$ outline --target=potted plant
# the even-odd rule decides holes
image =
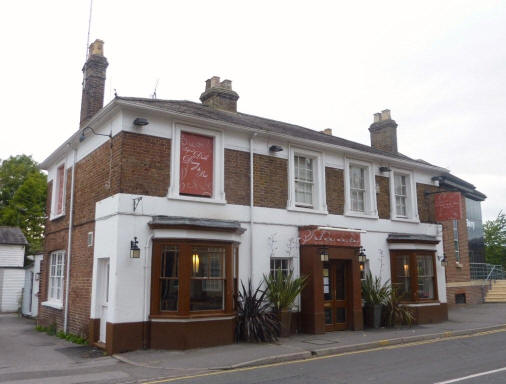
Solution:
[[[277,313],[281,323],[280,336],[285,337],[290,336],[292,314],[291,310],[296,298],[301,292],[305,285],[307,278],[302,276],[295,278],[292,270],[286,273],[279,271],[272,273],[267,276],[264,274],[264,282],[266,286],[266,295],[273,307],[273,310]]]
[[[390,295],[391,288],[390,287],[390,282],[388,281],[383,284],[381,282],[381,278],[377,276],[373,277],[370,271],[366,275],[365,279],[362,283],[362,297],[365,303],[364,308],[364,318],[366,327],[378,328],[381,326],[382,312],[383,305],[385,304]]]
[[[414,321],[414,317],[412,312],[408,307],[400,303],[401,298],[396,289],[392,288],[388,297],[385,303],[384,312],[385,325],[388,327],[393,327],[396,325],[406,325],[411,326]]]

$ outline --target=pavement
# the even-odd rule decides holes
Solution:
[[[300,334],[285,338],[281,338],[275,343],[242,343],[216,347],[183,351],[142,350],[113,355],[113,357],[125,363],[140,367],[166,370],[175,374],[189,374],[212,370],[225,370],[295,360],[305,359],[315,356],[320,356],[411,342],[471,334],[495,329],[506,328],[506,304],[495,303],[493,304],[467,305],[453,306],[449,308],[449,320],[443,323],[419,325],[411,327],[368,329],[361,331],[348,331],[332,332],[319,335]]]
[[[138,383],[191,375],[196,375],[281,362],[303,360],[308,358],[362,350],[424,340],[471,334],[497,329],[506,329],[506,304],[492,304],[454,306],[449,309],[449,322],[391,329],[367,329],[363,331],[346,331],[327,333],[320,335],[301,334],[281,339],[275,343],[242,343],[210,348],[183,351],[143,350],[108,356],[101,351],[89,346],[80,346],[35,330],[35,321],[12,314],[0,314],[0,383],[26,384],[31,383],[43,384],[96,383]]]

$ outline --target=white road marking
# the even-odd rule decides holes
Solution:
[[[447,384],[454,383],[474,378],[478,377],[492,374],[504,371],[506,371],[506,366],[502,368],[488,371],[471,375],[463,377],[435,383],[433,384]]]
[[[91,383],[95,381],[113,380],[118,380],[125,379],[131,377],[127,373],[120,371],[110,371],[106,372],[84,374],[47,377],[43,377],[35,379],[27,379],[8,381],[3,384],[70,384],[87,383]]]

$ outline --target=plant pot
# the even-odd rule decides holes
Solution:
[[[289,337],[291,333],[291,326],[292,312],[289,310],[281,310],[278,314],[280,322],[280,337]]]
[[[372,328],[379,328],[381,325],[382,314],[382,310],[383,306],[380,304],[366,304],[364,307],[365,326]]]

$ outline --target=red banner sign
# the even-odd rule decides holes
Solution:
[[[435,218],[437,222],[440,222],[450,220],[459,220],[462,218],[461,199],[461,194],[458,192],[444,192],[442,193],[435,194],[434,202],[435,206]]]
[[[353,247],[360,247],[360,232],[355,232],[320,229],[316,228],[314,229],[300,229],[299,232],[300,245],[319,245],[330,246]]]
[[[213,138],[205,136],[183,132],[181,132],[180,163],[180,194],[186,194],[200,196],[211,197],[213,190]]]

